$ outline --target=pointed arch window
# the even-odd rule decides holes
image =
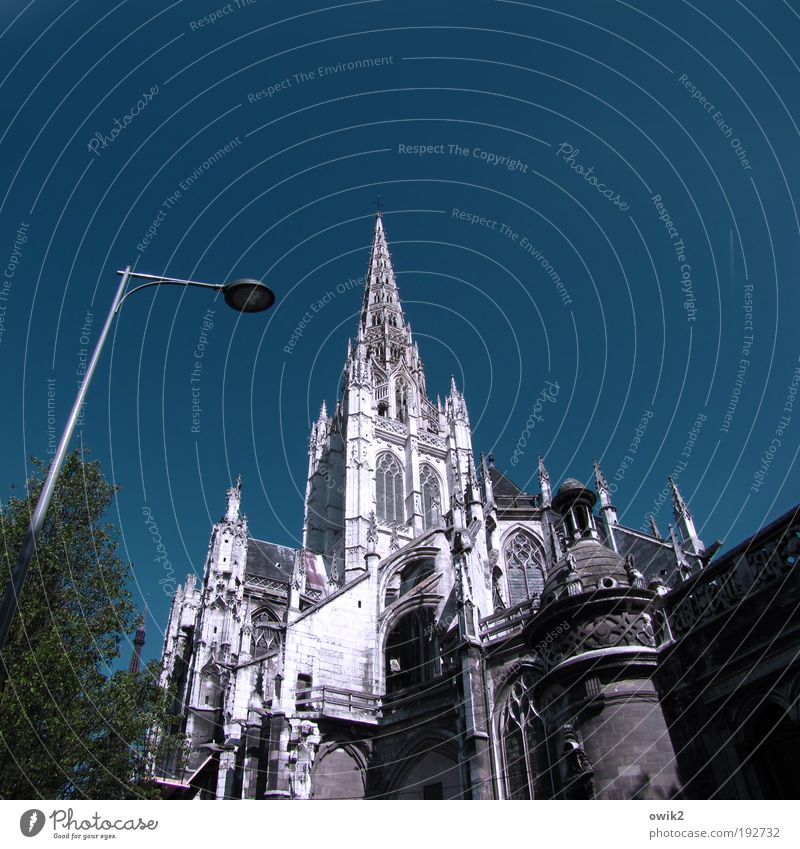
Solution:
[[[379,456],[376,468],[376,512],[377,518],[385,522],[405,524],[403,473],[402,468],[396,457],[388,453],[384,453]]]
[[[503,710],[500,733],[502,744],[503,777],[507,799],[535,799],[535,784],[544,778],[546,767],[544,735],[540,719],[535,712],[530,697],[534,677],[525,671],[513,684]]]
[[[517,531],[508,542],[505,549],[505,557],[507,580],[509,595],[509,603],[513,606],[541,594],[544,586],[545,575],[538,547],[534,539],[528,534],[522,531]]]
[[[264,609],[255,614],[252,619],[252,648],[251,653],[253,657],[265,656],[282,645],[282,627],[274,612],[268,609]]]
[[[439,524],[441,517],[441,490],[438,477],[431,467],[423,464],[420,471],[420,480],[424,528],[428,529]]]

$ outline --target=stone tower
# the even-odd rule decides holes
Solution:
[[[583,796],[660,798],[676,791],[672,751],[652,681],[658,650],[653,627],[666,586],[698,572],[705,557],[687,506],[674,486],[676,525],[668,540],[621,525],[598,461],[594,468],[601,515],[595,516],[596,495],[574,479],[564,480],[556,491],[541,455],[530,462],[538,471],[540,493],[525,492],[502,471],[491,453],[475,462],[467,401],[452,378],[443,399],[430,400],[422,359],[403,310],[381,213],[372,236],[362,303],[354,336],[347,344],[341,394],[329,412],[325,402],[311,426],[301,548],[294,549],[253,538],[241,510],[241,482],[229,488],[224,516],[213,527],[199,586],[192,574],[175,593],[164,643],[163,680],[176,691],[175,711],[193,743],[190,764],[180,775],[175,761],[159,766],[172,794],[210,798],[545,798]]]

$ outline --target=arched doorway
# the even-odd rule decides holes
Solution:
[[[323,755],[316,763],[312,779],[312,799],[364,799],[364,776],[362,768],[358,761],[347,749],[336,747]]]
[[[461,774],[452,745],[443,744],[431,745],[408,758],[408,767],[399,781],[397,788],[392,795],[394,799],[425,799],[429,800],[462,798]]]

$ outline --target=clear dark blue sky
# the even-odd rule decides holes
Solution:
[[[798,364],[800,5],[795,0],[671,2],[393,2],[318,3],[4,0],[0,12],[2,91],[0,210],[0,354],[3,378],[1,497],[26,476],[30,455],[48,456],[48,390],[52,389],[51,426],[59,433],[74,395],[82,350],[92,348],[122,267],[215,282],[246,275],[268,280],[279,300],[268,314],[239,317],[201,291],[166,288],[138,294],[126,304],[91,390],[81,437],[122,490],[115,513],[140,598],[149,604],[147,656],[158,654],[171,584],[152,542],[143,508],[157,527],[176,579],[202,568],[211,523],[220,517],[229,481],[241,471],[250,530],[259,537],[295,546],[301,534],[308,431],[323,399],[334,405],[348,338],[355,330],[377,196],[381,195],[403,302],[423,355],[431,394],[446,393],[451,372],[467,394],[477,450],[494,450],[498,466],[533,489],[537,448],[545,454],[552,477],[590,478],[592,457],[601,457],[624,522],[639,527],[674,470],[706,540],[733,544],[797,501],[800,405],[785,405]],[[548,380],[559,387],[554,401],[536,402]],[[308,313],[302,336],[290,347],[292,332]],[[666,531],[670,505],[663,504],[657,520]],[[206,344],[195,383],[197,341]]]

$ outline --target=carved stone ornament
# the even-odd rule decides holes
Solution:
[[[309,720],[296,721],[292,722],[292,731],[289,744],[289,777],[292,799],[309,799],[311,794],[311,775],[314,761],[321,738],[318,726]]]

